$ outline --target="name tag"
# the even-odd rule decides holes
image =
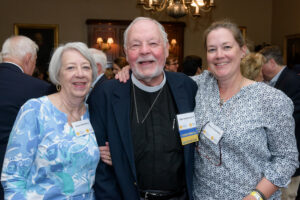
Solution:
[[[195,142],[199,141],[198,135],[197,133],[195,116],[194,112],[189,112],[191,113],[179,114],[177,116],[178,126],[182,145],[184,145]]]
[[[76,121],[78,122],[73,122],[72,125],[75,132],[76,136],[82,136],[88,134],[95,132],[94,131],[90,122],[89,119],[84,119],[86,120]]]
[[[220,140],[221,139],[224,132],[224,131],[217,126],[215,125],[211,122],[209,122],[204,128],[202,132],[206,138],[207,138],[215,144],[218,144]]]

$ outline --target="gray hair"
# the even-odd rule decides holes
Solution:
[[[102,51],[94,48],[89,48],[90,53],[91,53],[96,64],[99,63],[102,67],[102,71],[104,74],[106,67],[107,69],[107,58],[106,54]]]
[[[20,60],[28,53],[33,54],[31,55],[35,56],[37,55],[38,47],[36,43],[29,38],[28,37],[19,35],[20,36],[12,36],[5,40],[5,41],[3,44],[1,53],[2,59],[9,58],[14,58]]]
[[[260,50],[259,53],[260,53],[267,59],[267,63],[270,59],[274,59],[277,64],[282,66],[283,65],[284,65],[283,57],[280,47],[275,45],[271,45],[273,46],[267,46]]]
[[[59,85],[59,73],[62,65],[62,61],[61,59],[64,52],[68,50],[74,50],[78,51],[81,55],[87,59],[91,65],[92,69],[92,77],[93,81],[96,79],[97,75],[97,67],[93,58],[88,49],[87,45],[81,42],[72,42],[68,43],[64,44],[66,45],[62,45],[56,49],[50,61],[49,68],[49,76],[52,83],[56,85]]]
[[[161,34],[162,37],[164,41],[164,46],[166,47],[167,42],[168,44],[168,39],[167,34],[164,28],[159,22],[154,19],[146,17],[138,17],[134,19],[126,29],[124,33],[124,49],[127,49],[127,43],[128,37],[128,33],[132,26],[137,22],[142,20],[146,20],[151,21],[157,25]]]

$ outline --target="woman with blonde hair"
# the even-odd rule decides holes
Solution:
[[[249,53],[242,59],[241,64],[241,72],[243,76],[251,80],[261,82],[263,81],[262,66],[266,63],[266,59],[265,58],[262,54],[258,53]]]

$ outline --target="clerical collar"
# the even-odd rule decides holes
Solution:
[[[134,85],[140,89],[146,92],[150,92],[151,93],[156,92],[162,88],[165,85],[166,81],[166,77],[164,72],[163,71],[164,75],[163,73],[164,77],[163,80],[159,85],[155,86],[151,87],[153,86],[147,86],[142,83],[137,79],[135,77],[132,73],[131,75],[131,78]]]

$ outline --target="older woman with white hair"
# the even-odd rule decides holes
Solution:
[[[19,112],[11,133],[5,157],[1,179],[5,192],[5,199],[56,199],[71,199],[94,200],[94,193],[92,187],[94,181],[96,168],[99,160],[100,155],[92,126],[89,121],[89,113],[84,100],[89,91],[91,85],[97,74],[96,65],[86,45],[80,42],[73,42],[59,47],[54,53],[50,62],[49,71],[51,82],[57,86],[58,92],[51,95],[29,100],[22,107]]]

